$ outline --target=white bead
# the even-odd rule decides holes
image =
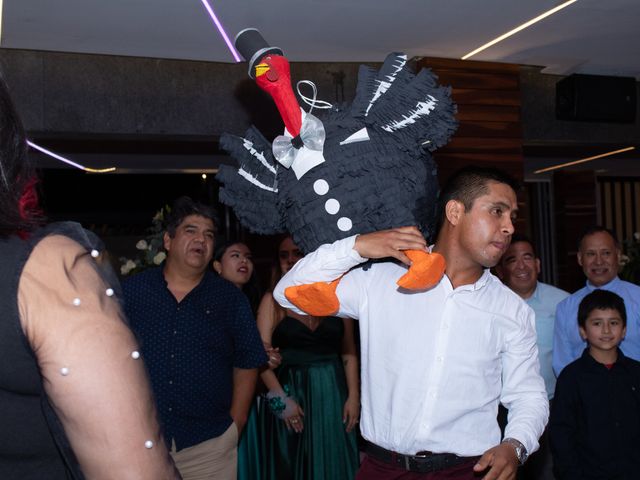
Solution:
[[[95,249],[94,248],[91,252],[91,256],[94,258],[97,258],[99,255],[99,251]]]
[[[110,297],[114,295],[114,290],[110,288],[108,288],[105,293],[106,293],[106,295]]]
[[[327,181],[323,179],[319,179],[314,182],[313,187],[316,194],[321,195],[325,195],[329,190],[329,185]]]
[[[325,210],[330,214],[332,215],[337,214],[340,208],[340,204],[338,200],[331,198],[326,201],[325,206]]]
[[[67,376],[69,373],[69,368],[65,367],[62,367],[60,370],[61,375],[63,376]]]
[[[345,232],[351,230],[352,226],[352,222],[350,218],[346,217],[342,217],[337,221],[337,225],[340,230]]]
[[[154,444],[153,443],[151,440],[147,440],[144,445],[145,445],[145,448],[150,449],[152,448]]]
[[[74,298],[73,300],[73,304],[74,306],[78,306],[82,303],[81,302],[80,298]]]
[[[138,351],[134,351],[131,353],[131,357],[134,359],[139,359],[140,357],[140,353]]]

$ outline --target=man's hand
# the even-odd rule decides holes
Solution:
[[[360,256],[372,259],[393,257],[410,266],[412,261],[403,253],[403,250],[419,250],[426,251],[427,245],[425,239],[415,226],[403,227],[360,235],[356,239],[354,248]]]
[[[490,449],[485,452],[474,467],[474,472],[483,472],[488,469],[487,474],[482,478],[485,480],[511,480],[515,479],[516,474],[519,462],[515,450],[513,446],[507,443],[503,443]]]

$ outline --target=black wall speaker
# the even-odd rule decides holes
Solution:
[[[634,123],[636,118],[637,85],[634,77],[621,77],[573,74],[556,83],[556,119],[563,120],[626,123]]]

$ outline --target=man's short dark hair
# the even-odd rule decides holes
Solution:
[[[217,230],[218,222],[218,218],[215,210],[211,207],[193,200],[189,196],[184,196],[177,199],[172,206],[169,214],[166,220],[166,230],[171,238],[173,238],[179,225],[183,222],[185,218],[191,215],[198,215],[206,218],[212,221],[215,233]]]
[[[601,232],[609,234],[614,241],[615,246],[618,248],[620,247],[616,234],[612,230],[605,227],[601,225],[588,226],[585,230],[584,230],[579,238],[577,246],[578,250],[580,250],[584,239],[589,236]]]
[[[489,167],[468,166],[459,170],[450,177],[443,188],[440,193],[438,206],[439,210],[439,225],[443,226],[445,218],[445,208],[447,203],[451,200],[456,200],[461,202],[467,212],[471,210],[475,199],[488,193],[488,184],[492,182],[505,184],[512,188],[514,192],[518,191],[520,187],[518,182],[512,177],[506,173],[498,169]]]
[[[578,310],[578,322],[579,326],[585,328],[586,320],[589,315],[596,309],[604,310],[607,309],[616,310],[620,316],[624,326],[626,327],[627,323],[627,316],[624,301],[620,296],[610,291],[599,289],[597,289],[584,297],[580,304]]]
[[[538,258],[537,254],[536,249],[534,244],[529,237],[523,234],[515,233],[511,236],[511,240],[510,244],[512,245],[516,243],[523,242],[529,244],[531,247],[534,257]]]

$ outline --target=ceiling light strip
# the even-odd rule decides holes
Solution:
[[[0,46],[2,43],[2,35],[3,17],[4,11],[3,0],[0,0]]]
[[[474,50],[462,57],[460,59],[465,60],[511,36],[553,14],[578,1],[579,0],[570,0],[565,2],[550,10],[549,10],[519,26],[489,42]]]
[[[242,60],[229,38],[224,28],[214,12],[213,9],[207,0],[200,0],[209,14],[214,23],[225,42],[228,48],[232,54],[236,62],[241,62]]]
[[[91,173],[106,173],[115,171],[117,169],[115,167],[111,167],[103,169],[97,169],[86,167],[82,165],[65,158],[38,145],[30,141],[27,141],[27,144],[31,147],[51,157],[81,170]]]
[[[621,153],[630,151],[635,150],[635,147],[629,147],[617,150],[586,158],[549,167],[541,169],[534,171],[534,174],[538,174],[566,167],[584,163],[598,159],[614,155]]]

